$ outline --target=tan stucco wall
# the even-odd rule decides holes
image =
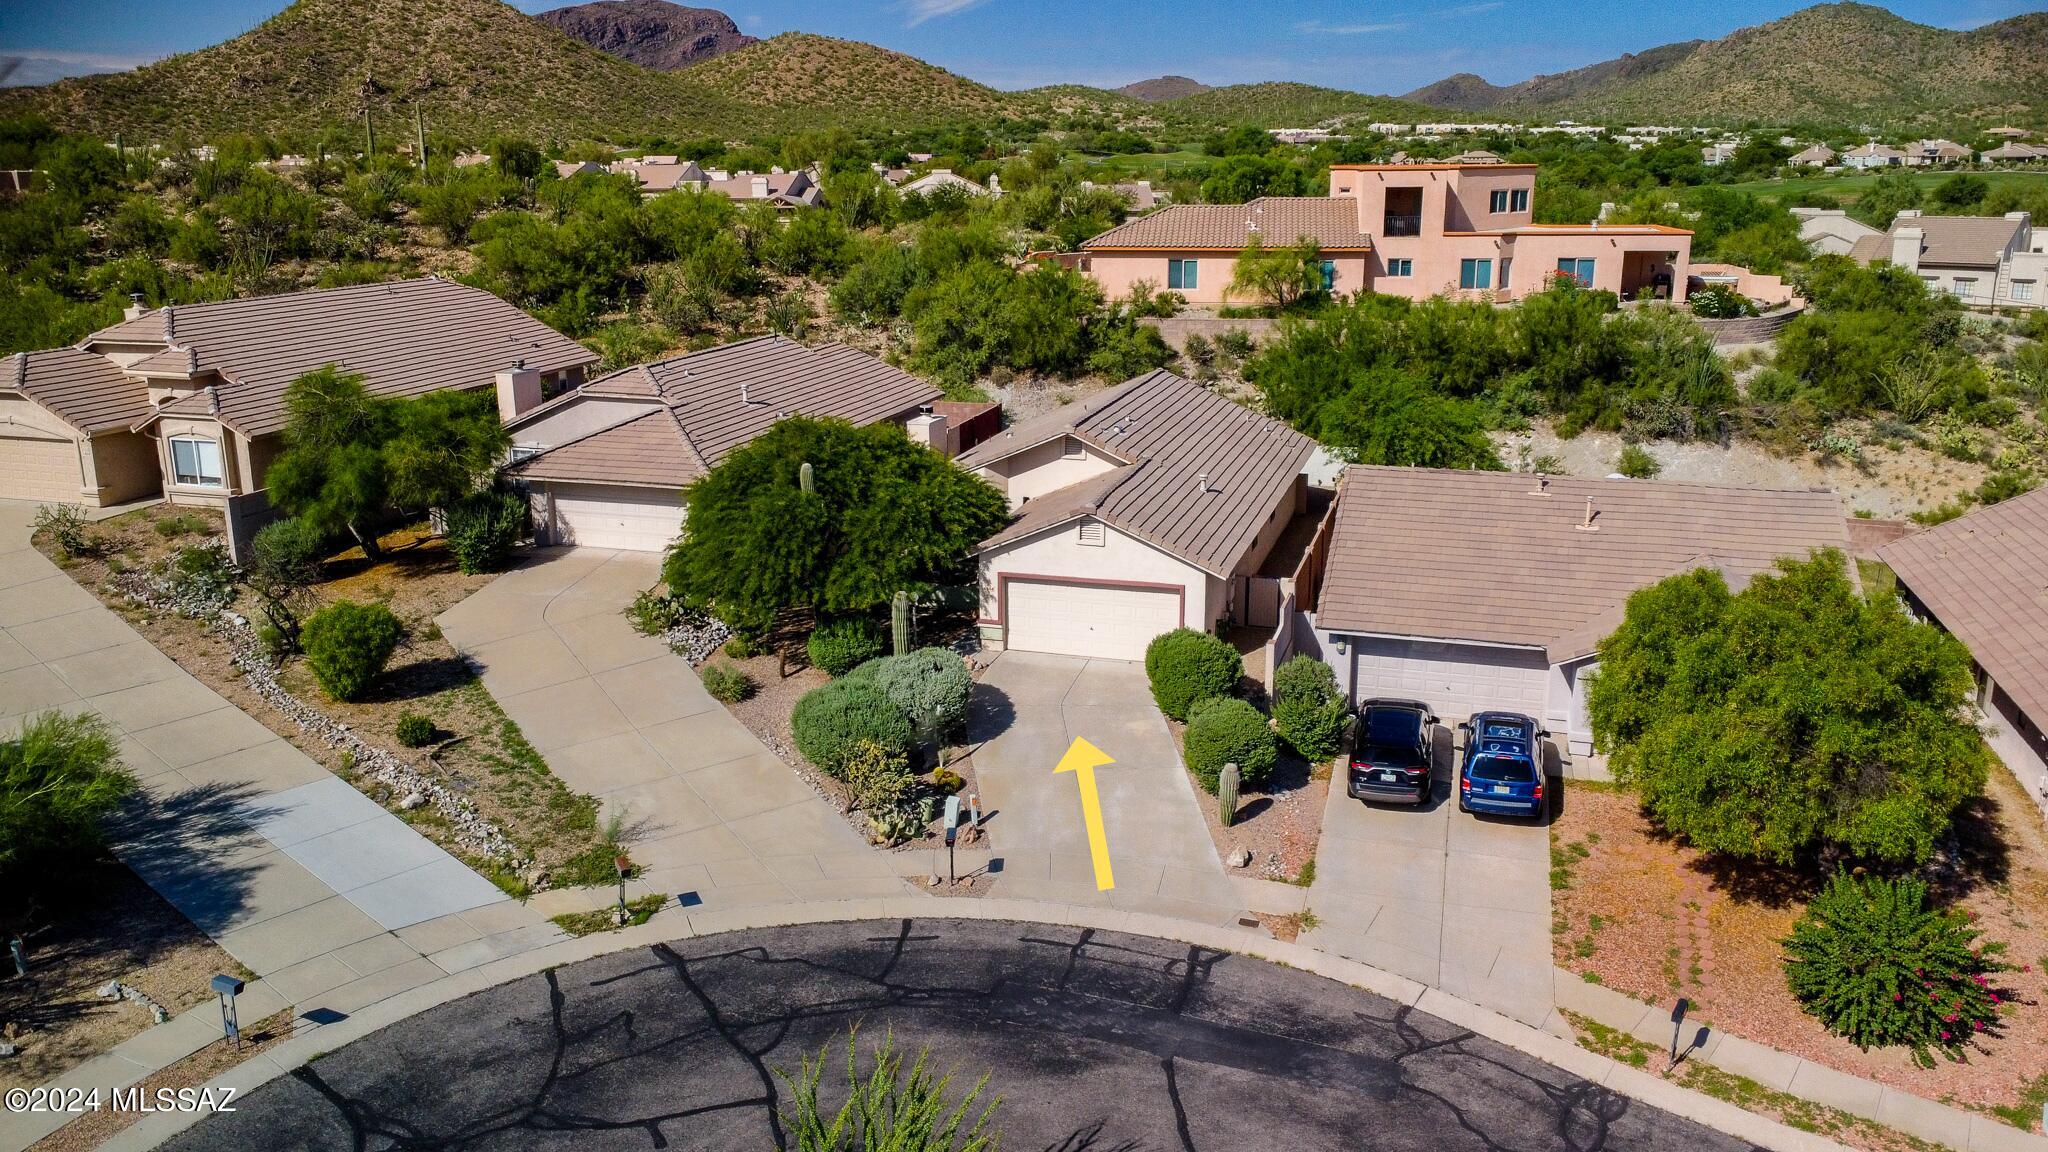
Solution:
[[[169,503],[217,506],[224,505],[228,495],[241,491],[240,477],[245,465],[234,437],[215,420],[191,417],[164,417],[152,425],[165,497]],[[219,488],[177,485],[169,447],[169,439],[190,435],[220,442],[224,473],[224,487]]]
[[[1083,444],[1080,457],[1065,457],[1066,446],[1080,442],[1063,437],[1031,448],[975,472],[1007,494],[1013,513],[1027,500],[1101,474],[1116,466],[1115,462]]]
[[[116,431],[93,437],[91,458],[98,490],[99,501],[103,506],[123,503],[156,495],[163,489],[156,443],[143,433]]]
[[[1090,251],[1086,257],[1087,272],[1110,298],[1127,297],[1138,280],[1148,281],[1156,291],[1174,291],[1193,304],[1218,305],[1227,303],[1248,306],[1262,302],[1245,296],[1229,297],[1228,289],[1235,272],[1237,253],[1160,251],[1122,253]],[[1369,258],[1363,254],[1325,255],[1335,267],[1334,294],[1348,296],[1366,287],[1369,271]],[[1195,259],[1198,263],[1196,290],[1167,288],[1168,259]],[[1288,237],[1283,244],[1292,246],[1296,238]],[[1281,245],[1282,239],[1276,236],[1271,243]]]
[[[1211,585],[1222,586],[1203,571],[1114,528],[1105,526],[1103,546],[1081,545],[1078,521],[983,554],[980,566],[981,620],[986,624],[999,622],[998,579],[999,575],[1064,577],[1116,582],[1177,585],[1184,589],[1184,625],[1199,629],[1208,629],[1223,606]]]

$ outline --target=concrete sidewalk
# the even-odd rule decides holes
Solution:
[[[601,799],[607,814],[624,813],[631,856],[647,871],[634,884],[714,909],[759,903],[901,895],[903,870],[926,871],[927,859],[872,851],[823,798],[705,691],[691,666],[656,639],[638,634],[622,614],[638,592],[659,582],[659,555],[586,548],[543,549],[438,618],[445,638],[482,668],[484,684],[567,785]]]
[[[32,504],[0,501],[0,731],[12,732],[29,713],[97,711],[119,734],[123,763],[139,780],[138,794],[109,830],[112,847],[123,862],[259,978],[244,994],[241,1017],[247,1024],[287,1007],[332,1018],[475,965],[564,938],[535,911],[525,908],[194,678],[29,545]],[[219,1036],[218,1011],[207,1005],[142,1034],[57,1080],[57,1084],[110,1088],[134,1082]],[[0,1148],[53,1129],[60,1116],[0,1115]]]
[[[1191,783],[1138,664],[1011,651],[998,657],[977,684],[969,722],[974,767],[991,844],[1002,862],[998,892],[1005,897],[1114,907],[1214,924],[1231,924],[1246,903],[1220,863]],[[1095,772],[1116,887],[1106,893],[1097,889],[1074,776],[1053,770],[1075,737],[1084,737],[1117,762]]]

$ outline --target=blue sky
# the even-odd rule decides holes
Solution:
[[[1802,0],[1441,0],[967,0],[695,1],[722,9],[755,36],[797,30],[862,40],[906,52],[1002,89],[1066,81],[1111,86],[1170,72],[1215,84],[1290,79],[1375,93],[1401,93],[1455,72],[1472,71],[1504,84],[1683,39],[1714,37],[1803,8]],[[10,83],[38,83],[66,74],[131,67],[169,53],[202,47],[244,32],[283,7],[279,0],[0,0],[0,54],[24,57]],[[2042,0],[1890,0],[1885,6],[1911,20],[1950,28],[1968,28],[2044,7]],[[558,6],[555,0],[516,0],[528,12]]]

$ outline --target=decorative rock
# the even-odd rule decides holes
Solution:
[[[944,883],[943,878],[934,872],[927,877],[927,886],[933,888],[941,887]]]
[[[12,1043],[0,1042],[0,1058],[7,1058],[15,1056],[18,1050]]]
[[[1251,863],[1252,853],[1247,849],[1242,847],[1228,855],[1227,862],[1231,868],[1245,868]]]
[[[427,802],[425,797],[421,792],[415,791],[408,794],[398,802],[398,806],[401,810],[412,811],[422,806]]]

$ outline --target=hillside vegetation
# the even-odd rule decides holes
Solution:
[[[1226,86],[1151,105],[1152,113],[1170,121],[1218,126],[1307,127],[1340,117],[1413,122],[1419,120],[1452,119],[1439,110],[1393,98],[1291,82],[1269,82]]]
[[[793,129],[835,124],[853,126],[890,126],[1005,114],[1011,110],[1005,97],[994,90],[907,55],[867,44],[802,33],[785,33],[694,66],[686,75],[689,83],[737,105],[747,105],[756,119],[770,126]]]

